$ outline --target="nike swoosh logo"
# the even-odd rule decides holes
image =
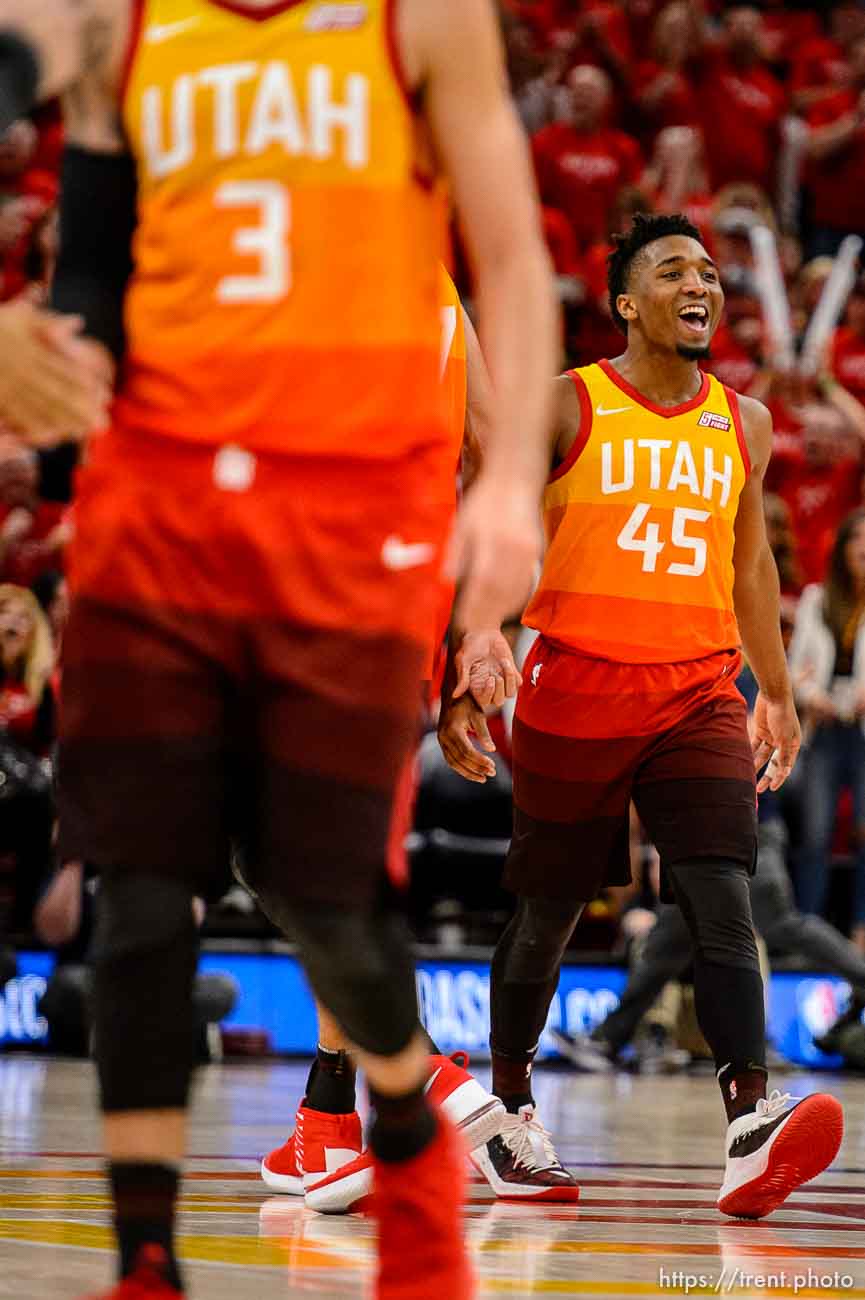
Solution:
[[[441,1072],[441,1067],[438,1067],[429,1078],[424,1087],[423,1092],[427,1093],[430,1089],[438,1076]]]
[[[604,416],[627,412],[633,408],[629,406],[621,408],[605,408],[601,405],[596,406],[596,414],[600,416]]]
[[[381,553],[381,560],[385,567],[391,570],[402,570],[420,566],[429,562],[433,557],[435,552],[433,545],[426,543],[406,543],[396,536],[390,536],[384,542]]]
[[[165,24],[153,24],[145,30],[144,38],[147,43],[160,43],[170,39],[174,36],[199,24],[201,18],[193,16],[189,18]]]

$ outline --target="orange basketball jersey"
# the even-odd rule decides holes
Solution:
[[[465,329],[462,307],[456,287],[443,265],[440,270],[441,356],[441,375],[446,416],[451,439],[452,454],[451,462],[456,472],[459,468],[465,428],[467,393],[467,359]]]
[[[123,100],[124,125],[137,163],[139,220],[126,306],[127,358],[115,415],[119,427],[210,443],[236,443],[254,450],[386,459],[444,446],[448,436],[440,382],[439,260],[445,244],[445,204],[441,187],[422,173],[418,127],[402,82],[393,28],[394,0],[286,0],[255,11],[243,10],[228,0],[140,0]]]
[[[733,603],[734,526],[739,497],[751,469],[735,393],[707,374],[693,400],[673,408],[654,406],[604,362],[571,372],[580,399],[581,432],[567,459],[554,471],[545,491],[544,506],[547,550],[540,583],[523,620],[549,637],[589,655],[627,663],[671,663],[693,660],[740,645]]]

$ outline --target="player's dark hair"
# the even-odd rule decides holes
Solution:
[[[682,213],[668,214],[653,214],[637,213],[629,230],[623,234],[614,234],[612,238],[613,248],[607,259],[607,280],[611,313],[616,326],[627,336],[628,324],[617,308],[617,298],[627,291],[627,284],[632,264],[637,255],[649,244],[661,238],[677,235],[692,238],[702,242],[700,231]]]

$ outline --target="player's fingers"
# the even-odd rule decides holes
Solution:
[[[755,770],[760,770],[768,760],[773,751],[773,746],[768,742],[756,737],[752,744],[752,748]]]
[[[521,676],[512,660],[503,663],[503,674],[505,698],[508,699],[512,698],[516,695],[522,680]]]
[[[466,658],[461,652],[457,652],[455,659],[455,667],[457,671],[457,682],[452,694],[452,699],[458,699],[463,696],[469,688],[470,682],[470,665],[467,663]]]
[[[495,678],[491,673],[482,677],[474,676],[471,681],[471,695],[478,707],[483,710],[489,707],[493,704],[495,693]]]
[[[489,731],[487,720],[483,714],[479,714],[473,721],[473,726],[478,742],[485,751],[490,752],[495,752],[496,747]]]
[[[455,729],[451,729],[440,737],[441,748],[445,758],[451,768],[466,779],[478,783],[484,783],[489,775],[495,775],[495,770],[491,762],[478,753],[462,733],[457,733]],[[492,766],[492,773],[488,770]]]

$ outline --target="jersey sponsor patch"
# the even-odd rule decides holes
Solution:
[[[721,431],[729,431],[731,427],[731,422],[729,417],[706,410],[704,410],[701,415],[698,422],[699,426],[706,427]]]
[[[362,26],[368,17],[368,8],[366,4],[349,4],[323,3],[313,9],[307,17],[304,26],[306,30],[318,32],[355,30]]]

